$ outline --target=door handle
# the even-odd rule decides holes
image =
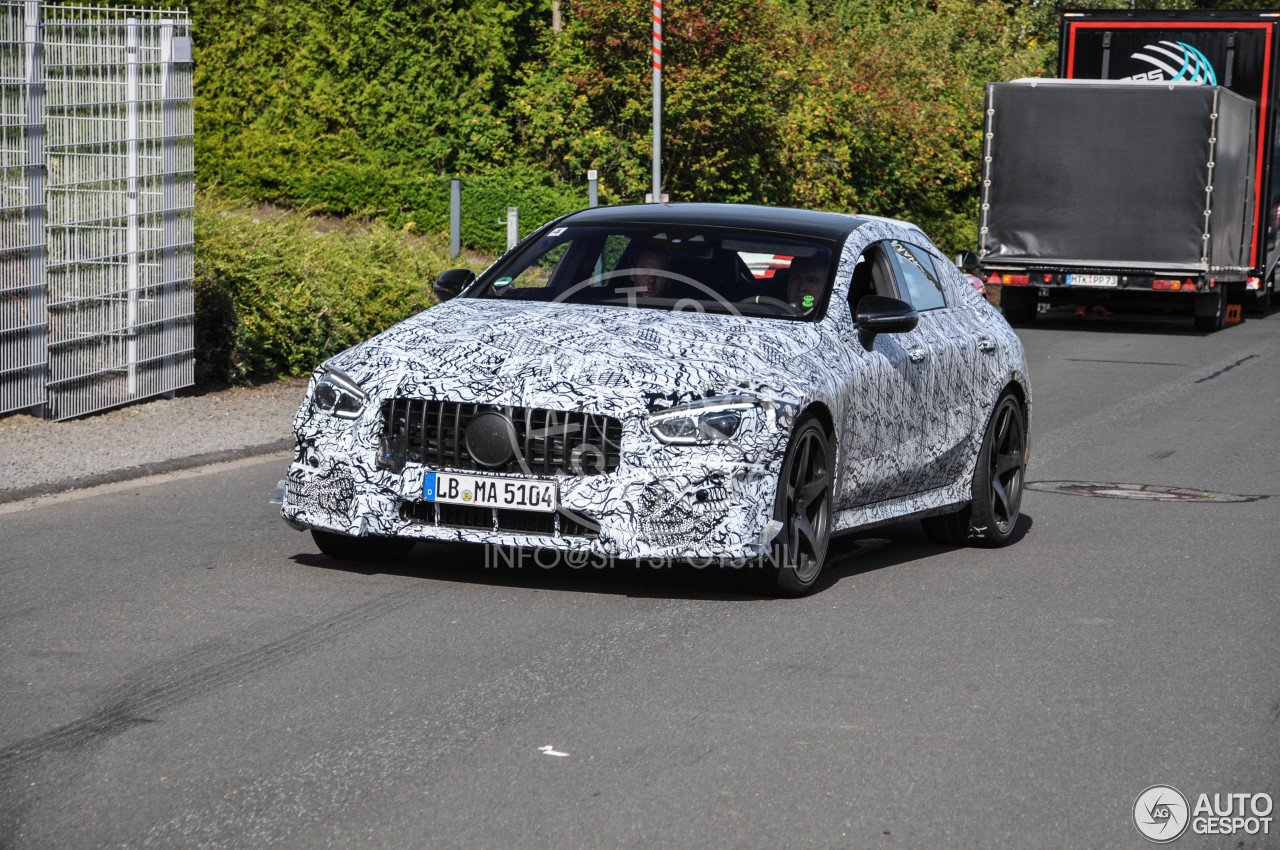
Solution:
[[[912,363],[919,363],[924,361],[928,355],[927,350],[922,345],[916,344],[907,349],[908,355]]]
[[[977,346],[979,351],[986,353],[994,351],[996,347],[995,343],[991,337],[987,336],[983,336],[978,339]]]

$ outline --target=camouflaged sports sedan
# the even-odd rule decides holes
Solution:
[[[1018,516],[1027,452],[1031,394],[1021,345],[1009,327],[919,229],[906,223],[863,216],[744,206],[691,204],[596,208],[572,214],[543,226],[478,277],[460,269],[442,274],[435,291],[442,303],[327,361],[316,370],[295,421],[296,456],[288,472],[282,514],[289,525],[310,530],[322,552],[340,559],[384,560],[403,557],[417,540],[465,541],[627,559],[707,559],[751,566],[772,593],[799,596],[814,587],[833,535],[917,516],[936,542],[999,545],[1011,539]]]

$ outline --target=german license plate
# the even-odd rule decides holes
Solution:
[[[557,489],[554,482],[536,480],[435,472],[429,472],[425,474],[424,497],[426,501],[494,508],[511,508],[539,512],[555,512],[558,506]]]
[[[1114,288],[1118,286],[1118,275],[1072,274],[1066,275],[1067,285],[1077,286],[1094,287]]]

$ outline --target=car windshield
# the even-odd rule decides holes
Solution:
[[[832,248],[820,241],[751,232],[668,226],[556,226],[485,277],[485,284],[467,294],[474,298],[598,304],[630,308],[723,313],[809,321],[821,314],[830,288]]]

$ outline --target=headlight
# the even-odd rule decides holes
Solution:
[[[312,404],[316,409],[343,419],[355,419],[361,414],[369,398],[351,378],[344,373],[331,367],[325,367],[325,372],[318,380],[312,395]]]
[[[703,444],[730,441],[739,434],[744,417],[759,406],[755,399],[732,397],[719,399],[712,399],[652,414],[647,419],[648,428],[662,442],[668,444]]]

